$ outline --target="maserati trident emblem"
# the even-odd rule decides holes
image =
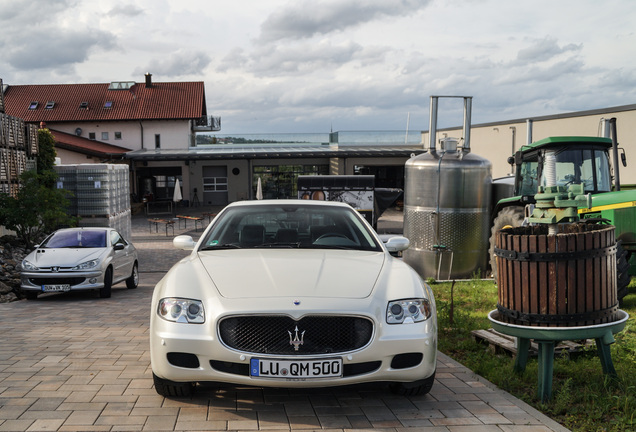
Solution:
[[[297,325],[293,334],[291,331],[288,331],[290,340],[289,343],[294,346],[294,350],[298,352],[300,345],[303,345],[304,341],[304,335],[305,331],[300,332],[300,340],[299,337],[299,331]]]

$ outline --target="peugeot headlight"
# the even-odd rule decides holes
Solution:
[[[202,301],[197,300],[178,298],[164,298],[159,301],[158,309],[157,312],[160,317],[166,320],[181,323],[205,323],[205,317]]]
[[[425,299],[404,299],[400,300],[392,301],[388,303],[386,319],[388,324],[407,324],[424,321],[431,316],[431,306],[429,300]]]
[[[99,262],[99,259],[96,259],[88,261],[79,264],[71,269],[72,270],[87,270],[92,269],[98,266]]]
[[[22,261],[21,265],[23,270],[28,271],[39,271],[39,268],[27,260],[26,259]]]

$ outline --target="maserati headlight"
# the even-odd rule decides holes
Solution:
[[[27,260],[26,259],[22,261],[21,265],[23,270],[28,271],[39,271],[39,268]]]
[[[87,270],[92,269],[98,266],[99,264],[99,259],[96,259],[88,261],[79,264],[71,269],[72,270]]]
[[[392,301],[388,303],[386,318],[388,324],[407,324],[424,321],[432,315],[430,302],[426,299],[403,299],[401,300]]]
[[[157,312],[160,317],[166,320],[181,323],[205,323],[205,317],[202,301],[197,300],[178,298],[164,298],[159,301],[158,309]]]

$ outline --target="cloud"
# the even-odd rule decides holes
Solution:
[[[523,64],[546,61],[552,59],[565,53],[579,53],[582,49],[582,44],[568,44],[564,46],[559,46],[556,39],[547,36],[546,38],[534,41],[532,45],[519,51],[516,59],[518,63]]]
[[[135,68],[134,75],[140,75],[149,71],[155,74],[174,79],[180,77],[190,75],[199,75],[210,64],[211,58],[205,52],[199,51],[178,51],[174,53],[169,53],[158,58],[153,59],[147,64],[145,68]]]
[[[302,0],[289,3],[285,8],[273,12],[261,25],[261,41],[268,42],[290,39],[307,38],[317,35],[323,35],[334,32],[341,32],[350,28],[372,21],[387,18],[405,16],[413,14],[428,4],[430,0],[328,0],[316,1]]]
[[[137,17],[144,14],[144,10],[140,8],[133,4],[127,5],[117,5],[112,8],[108,11],[106,15],[110,17],[121,17],[130,18]]]
[[[0,21],[3,36],[0,40],[0,49],[4,60],[10,68],[20,71],[46,70],[70,72],[75,65],[85,62],[94,51],[101,49],[110,49],[116,45],[116,38],[111,33],[84,25],[73,10],[78,1],[53,0],[44,2],[16,1],[3,6],[3,12]]]

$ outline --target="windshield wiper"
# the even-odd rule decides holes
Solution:
[[[278,248],[276,247],[287,248],[300,248],[301,242],[273,242],[269,243],[264,243],[260,245],[256,246],[257,247]]]
[[[242,248],[239,245],[230,243],[231,244],[213,245],[212,245],[200,248],[199,251],[217,250],[228,249],[238,249]]]

